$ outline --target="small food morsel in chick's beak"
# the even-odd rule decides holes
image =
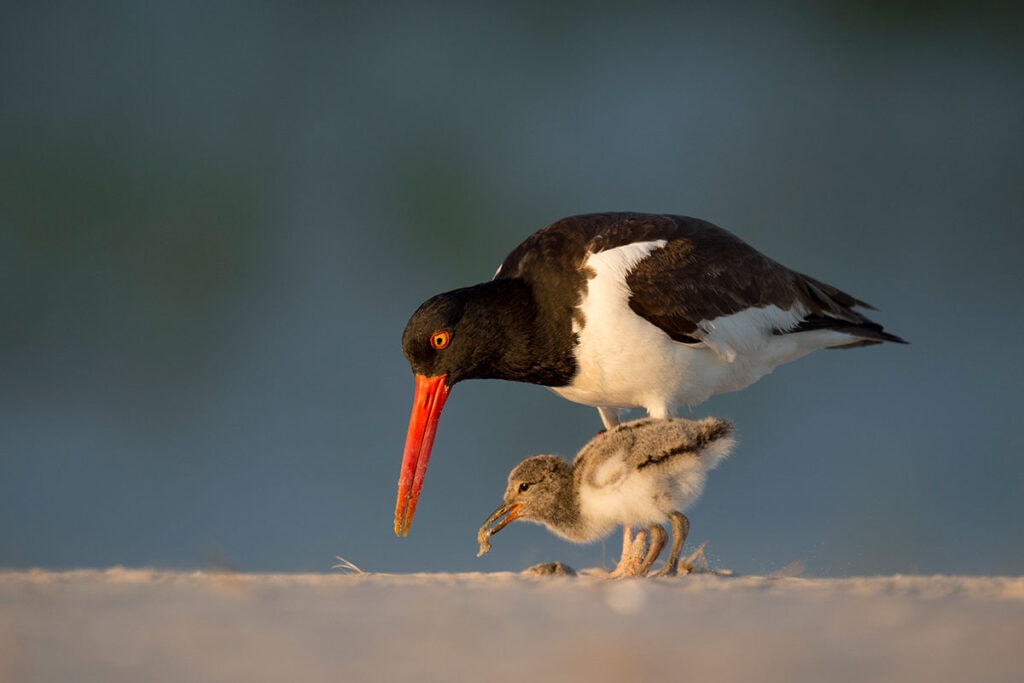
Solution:
[[[491,547],[489,540],[490,536],[497,533],[519,516],[522,507],[522,503],[517,502],[513,503],[505,503],[495,510],[487,519],[479,530],[477,539],[479,544],[478,558],[489,551]]]

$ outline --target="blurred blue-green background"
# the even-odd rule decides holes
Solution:
[[[480,3],[118,3],[4,3],[0,18],[0,567],[146,565],[179,568],[223,566],[249,571],[328,571],[338,554],[369,571],[494,571],[558,559],[579,567],[615,562],[620,537],[588,546],[569,546],[535,525],[512,525],[479,560],[474,533],[500,499],[509,468],[536,451],[571,455],[601,427],[595,410],[561,400],[541,387],[471,381],[455,387],[441,423],[423,496],[409,538],[392,534],[393,501],[414,383],[399,342],[407,317],[428,295],[488,279],[507,252],[531,232],[567,214],[611,210],[683,213],[710,219],[781,261],[876,304],[875,318],[913,344],[819,353],[782,368],[743,392],[714,398],[691,412],[733,418],[742,442],[691,511],[691,544],[706,540],[713,564],[749,574],[800,563],[813,576],[900,572],[1021,573],[1024,569],[1024,439],[1021,435],[1024,220],[1024,56],[1020,9],[1000,3],[834,2],[749,6],[724,3],[527,3],[488,9]]]

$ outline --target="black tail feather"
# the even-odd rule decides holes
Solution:
[[[777,332],[777,334],[784,334],[826,329],[845,333],[860,338],[849,343],[829,348],[853,348],[887,342],[905,344],[909,343],[900,337],[885,331],[881,325],[861,316],[857,322],[833,318],[823,315],[810,315],[794,327],[787,330]]]

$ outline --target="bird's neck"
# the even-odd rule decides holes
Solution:
[[[547,303],[538,301],[530,284],[518,278],[506,278],[479,284],[474,300],[480,304],[466,313],[480,318],[472,324],[488,331],[485,336],[491,340],[490,351],[493,355],[481,370],[480,378],[495,378],[556,387],[568,385],[576,371],[576,364],[572,351],[574,337],[571,327],[571,307],[553,311]]]
[[[584,522],[580,492],[581,479],[574,473],[571,479],[569,500],[563,513],[566,524],[563,533],[566,537],[579,542],[591,540],[592,536],[591,532]]]
[[[587,525],[582,515],[580,493],[580,479],[567,465],[566,470],[563,474],[562,489],[567,495],[559,496],[553,505],[554,509],[545,521],[546,525],[558,535],[570,541],[577,542],[586,542],[594,539],[593,531]]]

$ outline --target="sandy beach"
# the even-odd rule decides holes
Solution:
[[[570,680],[607,681],[692,680],[711,681],[1007,681],[1024,679],[1024,577],[892,576],[833,579],[716,576],[709,574],[651,580],[606,581],[593,577],[537,577],[513,573],[415,574],[244,574],[113,568],[56,572],[37,570],[0,572],[0,680],[14,682],[59,681],[486,681]]]

